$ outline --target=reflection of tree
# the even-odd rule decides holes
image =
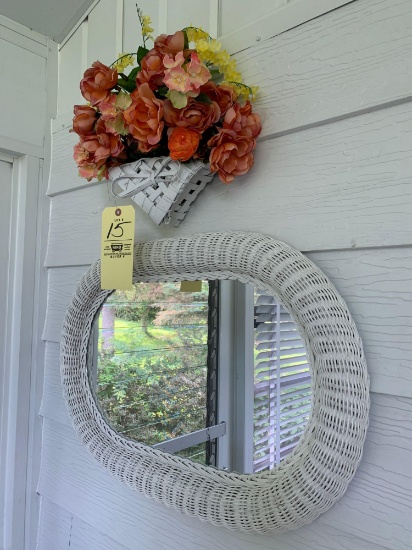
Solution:
[[[117,291],[109,298],[116,316],[116,327],[113,350],[101,346],[99,351],[98,397],[102,408],[115,428],[126,436],[150,444],[154,444],[205,427],[206,423],[207,333],[207,285],[202,293],[180,293],[178,283],[155,283],[151,284],[138,284],[130,291]]]
[[[104,349],[108,349],[112,348],[113,344],[114,331],[115,315],[115,309],[108,304],[103,304],[101,315],[102,319],[102,345]]]

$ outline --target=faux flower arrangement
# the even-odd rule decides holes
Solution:
[[[80,84],[81,93],[89,104],[74,106],[73,130],[81,137],[74,149],[74,158],[79,168],[79,175],[87,180],[109,178],[109,168],[136,161],[141,158],[167,156],[174,160],[184,162],[196,159],[210,165],[210,173],[217,173],[223,183],[231,183],[236,177],[247,173],[253,165],[256,139],[261,131],[260,116],[252,111],[251,101],[258,89],[243,84],[235,62],[220,44],[200,28],[189,27],[170,35],[163,34],[154,39],[154,47],[149,50],[145,42],[153,39],[150,18],[137,10],[142,29],[143,43],[134,54],[123,54],[109,67],[97,61],[85,72]],[[127,76],[124,70],[134,63],[138,63]]]

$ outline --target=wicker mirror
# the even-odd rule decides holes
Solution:
[[[129,439],[220,469],[242,473],[255,473],[273,469],[292,452],[305,430],[311,412],[311,381],[307,350],[297,327],[287,309],[263,290],[235,280],[218,281],[204,280],[190,286],[176,282],[135,282],[130,290],[116,290],[106,299],[93,323],[88,354],[89,381],[97,404],[108,424],[116,431]]]
[[[263,235],[238,233],[215,233],[148,242],[137,246],[135,252],[134,280],[146,282],[204,279],[233,279],[252,284],[276,297],[291,313],[305,341],[312,367],[312,411],[306,430],[292,453],[273,471],[256,474],[238,474],[217,470],[130,440],[120,435],[109,426],[96,403],[88,381],[87,356],[93,320],[110,292],[100,290],[100,263],[96,262],[82,278],[66,314],[61,345],[61,371],[65,397],[74,426],[81,440],[98,461],[123,483],[184,513],[229,528],[262,533],[270,531],[283,532],[311,522],[343,495],[359,464],[368,423],[369,399],[369,383],[362,345],[354,323],[344,303],[324,274],[302,254],[285,244]]]

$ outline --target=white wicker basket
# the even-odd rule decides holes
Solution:
[[[115,196],[123,197],[129,197],[143,209],[157,225],[172,222],[173,226],[178,226],[185,216],[191,205],[207,183],[213,179],[214,175],[210,173],[209,166],[198,160],[192,160],[184,164],[173,160],[169,157],[142,158],[134,162],[110,168],[109,175],[112,182],[112,191]]]

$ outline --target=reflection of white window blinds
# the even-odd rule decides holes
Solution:
[[[266,295],[263,291],[255,290],[255,370],[254,401],[254,472],[272,468],[293,450],[303,432],[309,416],[311,401],[311,386],[305,346],[288,311],[271,296]]]

